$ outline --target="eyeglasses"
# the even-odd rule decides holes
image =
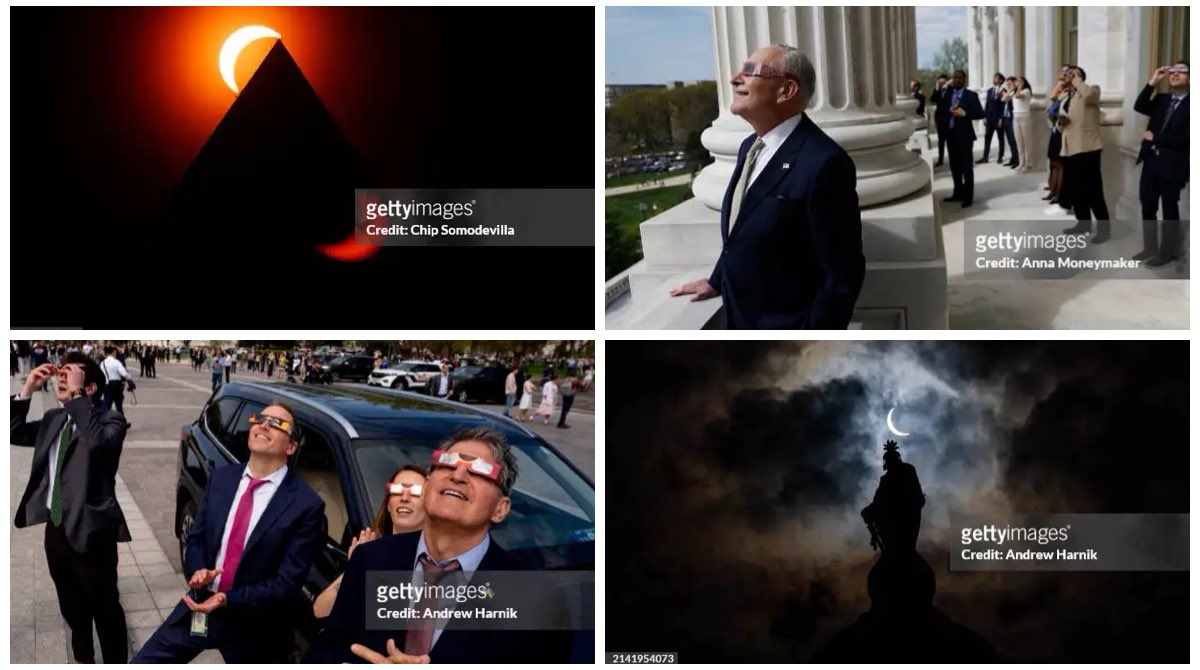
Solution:
[[[249,418],[249,424],[254,425],[265,424],[270,427],[277,429],[292,437],[293,424],[291,421],[268,415],[259,416],[255,414],[251,414]]]
[[[1173,66],[1168,68],[1168,73],[1181,73],[1185,74],[1189,73],[1189,68],[1186,66]]]
[[[422,497],[423,485],[418,483],[387,483],[386,490],[387,495],[399,495],[404,493],[406,489],[411,497]]]
[[[441,450],[434,450],[431,460],[432,465],[451,468],[456,468],[460,462],[468,463],[470,472],[499,483],[500,466],[484,459],[466,454]]]
[[[773,78],[781,77],[791,79],[799,83],[798,77],[769,65],[761,62],[745,61],[739,74],[742,76],[752,77]]]

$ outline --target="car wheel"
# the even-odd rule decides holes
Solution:
[[[392,389],[405,390],[407,389],[407,385],[405,383],[402,378],[397,378],[392,382],[391,387]]]
[[[187,538],[194,522],[197,511],[197,506],[195,501],[189,500],[185,505],[179,519],[179,552],[181,564],[187,566],[186,555],[186,548]]]
[[[458,392],[457,397],[458,401],[462,403],[468,403],[468,396],[467,391],[463,390]]]

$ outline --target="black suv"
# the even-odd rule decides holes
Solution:
[[[506,378],[512,369],[502,366],[489,366],[467,365],[451,372],[451,380],[453,384],[453,390],[452,397],[460,402],[478,401],[483,402],[503,403],[505,399],[504,387]],[[436,376],[432,380],[436,382]]]
[[[344,355],[336,357],[324,364],[323,368],[333,381],[355,380],[366,381],[374,369],[374,359],[369,356]]]
[[[515,452],[520,474],[512,495],[512,509],[506,520],[492,529],[492,539],[530,569],[594,570],[595,514],[593,483],[553,447],[519,423],[493,413],[411,393],[362,385],[310,386],[282,383],[235,382],[221,386],[205,405],[198,419],[182,429],[178,466],[175,525],[182,560],[186,539],[213,468],[248,459],[249,416],[275,401],[284,400],[295,411],[303,439],[288,465],[326,502],[327,539],[302,590],[298,628],[298,653],[302,655],[320,628],[311,611],[312,600],[344,569],[350,540],[370,524],[382,500],[384,478],[406,463],[427,464],[433,451],[443,439],[462,427],[486,425],[502,431]],[[589,663],[594,661],[594,633],[585,630],[576,634],[572,659]]]

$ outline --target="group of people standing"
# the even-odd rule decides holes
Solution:
[[[945,202],[960,202],[964,209],[974,204],[973,164],[988,163],[993,135],[998,137],[998,162],[1021,173],[1031,170],[1033,139],[1032,89],[1026,77],[996,74],[982,104],[977,94],[966,87],[966,72],[957,69],[951,78],[942,73],[931,96],[938,139],[938,159],[934,167],[942,166],[948,146],[953,189]],[[1180,253],[1179,197],[1188,180],[1189,126],[1187,103],[1190,75],[1187,61],[1181,60],[1172,65],[1157,68],[1135,102],[1134,110],[1151,118],[1143,135],[1137,163],[1143,165],[1140,186],[1143,226],[1143,250],[1132,257],[1154,268],[1173,261]],[[1060,212],[1074,215],[1076,224],[1062,231],[1067,234],[1091,234],[1090,243],[1101,244],[1110,238],[1110,216],[1105,199],[1101,166],[1103,143],[1101,135],[1100,86],[1088,84],[1086,71],[1078,65],[1065,64],[1047,97],[1046,117],[1050,130],[1047,152],[1049,163],[1047,215]],[[976,120],[984,121],[984,145],[981,158],[972,161]],[[1170,95],[1155,95],[1157,85],[1166,78],[1170,86]],[[1163,215],[1162,235],[1158,233],[1157,217],[1160,201]],[[922,108],[925,98],[919,95],[919,84],[913,82],[914,95]],[[1006,145],[1010,150],[1010,159],[1005,163]]]

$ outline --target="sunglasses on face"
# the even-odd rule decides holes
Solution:
[[[1173,66],[1168,68],[1168,73],[1174,74],[1179,73],[1186,74],[1189,72],[1189,68],[1186,66]]]
[[[745,61],[740,72],[740,76],[751,77],[774,78],[787,78],[799,82],[797,77],[765,63],[757,63],[750,61]]]
[[[399,495],[403,493],[407,490],[410,496],[415,497],[422,497],[423,485],[418,483],[388,483],[386,486],[386,491],[388,495]]]
[[[254,425],[264,424],[269,427],[277,429],[291,436],[292,434],[293,425],[291,421],[272,416],[251,414],[249,418],[249,424]]]
[[[500,466],[484,459],[466,454],[441,450],[435,450],[431,458],[431,464],[435,466],[454,468],[458,467],[459,463],[464,462],[469,464],[469,471],[473,474],[489,479],[494,482],[498,483],[500,472]]]

